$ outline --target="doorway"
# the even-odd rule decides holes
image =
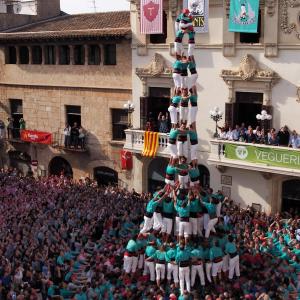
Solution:
[[[236,92],[236,124],[240,124],[245,123],[246,127],[250,126],[254,128],[259,125],[257,119],[256,120],[256,115],[261,113],[263,102],[263,93],[241,92]]]
[[[300,210],[300,180],[298,179],[293,179],[295,180],[290,180],[282,182],[282,211],[285,211],[292,212],[292,214],[299,214]]]
[[[52,175],[58,176],[63,175],[66,177],[71,178],[73,177],[73,171],[71,166],[69,162],[65,159],[59,156],[57,156],[52,159],[49,164],[49,174]]]
[[[106,167],[98,167],[94,168],[94,178],[97,182],[99,187],[100,186],[106,186],[110,185],[117,186],[118,184],[118,173],[114,170],[110,168]]]
[[[207,167],[203,165],[198,165],[198,167],[200,174],[200,183],[202,187],[206,188],[210,187],[210,173]]]
[[[148,167],[148,191],[152,193],[156,191],[159,188],[163,188],[165,185],[165,174],[166,168],[168,164],[168,160],[165,158],[154,158],[150,163]]]

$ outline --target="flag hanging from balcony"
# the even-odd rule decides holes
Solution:
[[[163,0],[141,0],[140,7],[141,33],[144,34],[162,34],[163,32]]]
[[[21,139],[22,141],[34,143],[44,144],[51,145],[52,143],[52,134],[47,132],[34,131],[30,130],[22,130],[20,131]]]
[[[159,132],[145,131],[144,136],[144,146],[143,150],[142,155],[148,157],[152,157],[156,156],[157,151],[159,142]]]
[[[209,0],[183,0],[183,7],[189,9],[191,14],[193,18],[193,22],[194,30],[197,33],[207,33],[208,31],[209,10]]]
[[[230,3],[229,29],[230,33],[231,32],[257,33],[258,28],[259,10],[259,0],[231,0]]]

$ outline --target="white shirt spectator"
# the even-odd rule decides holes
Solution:
[[[227,139],[227,133],[225,131],[221,131],[220,135],[220,139],[225,139],[223,140]]]
[[[299,138],[298,134],[294,134],[293,135],[292,134],[290,138],[289,145],[293,148],[300,148],[300,136]]]
[[[231,130],[229,131],[228,131],[226,135],[226,139],[231,141],[234,140],[233,135],[233,131]]]

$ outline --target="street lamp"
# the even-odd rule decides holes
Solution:
[[[217,122],[221,120],[223,116],[223,112],[221,111],[220,111],[219,107],[214,107],[214,109],[212,110],[210,110],[209,115],[210,113],[210,117],[214,122],[215,120],[216,125],[214,137],[215,138],[219,137],[218,132],[218,127]]]
[[[264,130],[265,128],[265,123],[266,119],[268,121],[272,120],[272,115],[268,114],[266,110],[262,110],[261,113],[262,114],[257,114],[256,117],[257,120],[260,121],[261,121],[262,127]]]
[[[128,128],[132,128],[131,116],[134,111],[135,107],[135,105],[130,101],[126,101],[128,102],[123,105],[123,106],[126,111],[127,111],[128,117]]]

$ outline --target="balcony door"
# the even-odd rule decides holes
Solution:
[[[300,181],[299,179],[295,179],[293,180],[289,180],[282,183],[282,211],[287,211],[292,212],[296,214],[296,210],[297,210],[299,215],[300,209]]]
[[[140,97],[140,111],[141,129],[145,129],[146,122],[150,121],[154,126],[154,131],[158,131],[158,123],[157,121],[159,113],[161,112],[165,115],[168,111],[168,109],[170,102],[170,88],[150,87],[149,90],[149,97]]]
[[[159,188],[163,188],[165,185],[164,181],[165,177],[165,172],[168,162],[168,160],[164,158],[154,158],[150,163],[148,169],[148,191],[153,193],[154,192]]]

